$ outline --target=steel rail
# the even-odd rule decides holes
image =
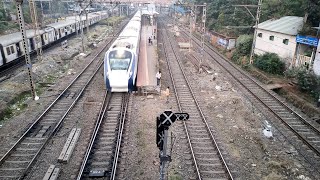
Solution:
[[[112,99],[112,93],[107,93],[107,90],[104,97],[103,103],[100,109],[98,117],[96,121],[96,122],[93,133],[90,139],[89,145],[87,149],[80,168],[77,178],[77,180],[80,180],[83,174],[83,172],[87,163],[91,150],[92,152],[93,145],[98,133],[98,131],[100,128],[101,123],[104,118],[105,114],[106,114],[106,110],[109,104],[111,99]]]
[[[225,169],[228,174],[228,178],[231,179],[233,179],[231,172],[226,162],[223,157],[222,153],[215,139],[204,115],[203,112],[200,107],[197,99],[195,96],[188,79],[182,68],[182,66],[179,58],[174,50],[175,49],[173,46],[171,41],[169,41],[171,48],[173,51],[173,53],[179,65],[179,66],[184,78],[185,79],[192,96],[196,104],[198,111],[199,111],[203,121],[217,150],[220,158],[223,163]],[[193,150],[187,127],[186,122],[183,122],[187,136],[189,144],[189,146],[191,150],[193,159],[196,167],[198,178],[201,179],[200,171],[196,161],[195,155]],[[167,59],[168,68],[171,76],[172,82],[174,82],[172,75],[172,72],[169,63]],[[179,99],[177,91],[175,89],[175,95],[177,99]],[[164,45],[165,53],[166,55],[167,53],[167,49]],[[179,110],[182,111],[182,109],[180,105],[179,106]]]
[[[77,180],[83,179],[90,178],[90,173],[88,177],[84,175],[87,170],[99,170],[104,170],[104,174],[101,174],[95,177],[103,177],[110,176],[109,180],[110,179],[115,179],[118,161],[119,156],[126,117],[129,101],[129,93],[112,93],[108,92],[105,98],[107,103],[105,103],[101,106],[98,118],[97,118],[95,127],[91,136],[89,145],[88,146],[79,171],[78,173]],[[114,148],[110,149],[102,155],[98,153],[100,155],[95,156],[94,154],[100,151],[106,147],[106,144],[116,141]],[[102,134],[106,131],[117,131],[116,135],[112,135],[106,136]],[[104,164],[101,166],[95,167],[92,163],[101,163],[102,161]],[[110,125],[116,123],[113,121],[117,121],[117,125],[115,126],[115,130],[113,130],[113,126],[110,130]],[[89,161],[89,159],[94,159],[103,157],[108,159],[100,159],[96,161]],[[109,115],[108,111],[118,111],[117,116],[114,116],[115,114],[111,112]],[[110,139],[106,141],[101,141],[101,138]],[[119,94],[121,97],[121,104],[119,104],[120,100]],[[105,166],[105,162],[107,165],[110,161],[110,165]],[[119,108],[115,107],[119,105]],[[99,148],[93,148],[97,146]],[[108,175],[105,174],[108,173]]]
[[[111,175],[110,180],[115,180],[116,176],[118,162],[121,146],[123,134],[124,127],[126,118],[127,118],[127,113],[129,102],[129,101],[130,93],[126,94],[123,100],[122,106],[123,105],[120,117],[121,117],[120,126],[121,126],[119,131],[118,132],[117,141],[116,150],[114,156],[114,160],[113,162]]]
[[[105,49],[101,48],[103,49],[95,56],[93,58],[85,68],[76,76],[73,80],[60,94],[44,111],[35,121],[34,123],[30,125],[30,126],[25,132],[16,142],[7,152],[5,155],[4,154],[0,160],[0,164],[2,164],[5,159],[8,155],[24,138],[30,131],[39,121],[39,120],[43,118],[43,117],[56,103],[60,99],[61,99],[64,94],[74,83],[82,74],[92,63],[99,54],[100,56],[101,52]],[[109,45],[110,41],[109,43],[105,45],[105,47]]]
[[[254,92],[242,82],[244,80],[241,80],[233,73],[231,69],[228,68],[221,62],[217,60],[205,49],[204,50],[206,53],[212,57],[213,61],[214,60],[224,69],[239,83],[248,91],[261,103],[273,113],[277,118],[278,119],[285,125],[301,140],[312,150],[319,156],[320,156],[320,150],[318,149],[313,145],[295,129],[288,123],[273,109],[265,103],[258,94]],[[279,104],[286,109],[289,113],[293,115],[297,118],[303,123],[307,126],[309,127],[316,133],[320,136],[320,131],[313,125],[309,123],[309,122],[283,102],[277,97],[272,94],[263,87],[258,83],[251,77],[241,70],[241,69],[230,62],[222,55],[206,43],[207,48],[215,53],[224,60],[224,62],[231,66],[235,69],[237,70],[237,72],[249,79],[255,85],[272,99],[273,99]],[[200,46],[198,42],[194,40],[195,37],[198,41],[197,37],[193,36],[193,41],[199,46]]]
[[[32,130],[48,112],[50,112],[51,108],[61,99],[68,90],[90,66],[102,52],[104,52],[105,48],[109,46],[112,41],[113,40],[109,40],[98,52],[92,59],[85,67],[69,84],[60,94],[44,111],[29,127],[23,134],[9,150],[1,157],[0,161],[0,165],[2,165],[5,161],[15,149],[25,138],[28,134],[30,134]],[[50,135],[45,138],[45,140],[34,155],[30,162],[28,164],[19,177],[19,179],[22,179],[28,172],[34,161],[38,156],[47,143],[51,138],[57,130],[67,115],[74,106],[82,94],[84,90],[91,81],[103,64],[103,61],[99,63],[96,69],[87,82],[83,87],[78,94],[76,98],[69,107],[62,117],[58,122],[54,128],[48,135]]]
[[[16,59],[5,64],[0,67],[0,79],[8,75],[11,76],[12,73],[11,72],[16,70],[20,67],[21,67],[26,64],[25,63],[23,60],[25,55],[22,55]],[[76,31],[75,31],[70,34],[48,44],[42,46],[43,50],[47,51],[52,49],[53,48],[60,47],[60,45],[59,43],[67,39],[75,38],[76,36]],[[32,50],[30,53],[30,57],[34,58],[36,55],[36,50]],[[102,21],[108,18],[104,18],[94,24],[88,25],[93,27],[95,26],[101,21]],[[30,61],[33,62],[31,63],[37,62],[36,58]],[[84,32],[85,34],[88,32]]]

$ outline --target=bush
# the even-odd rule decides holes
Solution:
[[[319,97],[320,93],[320,78],[315,75],[315,74],[304,69],[302,70],[300,70],[297,74],[297,78],[299,87],[302,92],[309,93],[315,98]]]
[[[240,66],[246,67],[249,65],[249,61],[247,57],[245,56],[249,56],[251,52],[251,49],[253,37],[249,35],[242,35],[237,38],[236,47],[236,49],[232,55],[232,56],[231,60],[237,64],[242,65]]]
[[[274,53],[265,53],[264,55],[260,56],[258,56],[254,62],[254,65],[258,68],[262,70],[271,74],[279,74],[279,75],[283,74],[283,73],[285,69],[285,63],[281,61],[278,55]]]
[[[239,55],[243,56],[250,55],[251,51],[252,42],[253,40],[253,36],[247,35],[240,35],[237,39],[236,46],[237,50],[236,50]]]

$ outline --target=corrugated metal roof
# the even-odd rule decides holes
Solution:
[[[266,30],[281,33],[291,35],[297,35],[299,30],[301,30],[303,26],[303,17],[291,16],[285,16],[277,20],[271,19],[262,23],[258,24],[258,29]]]

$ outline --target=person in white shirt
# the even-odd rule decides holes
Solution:
[[[157,82],[157,86],[160,86],[161,73],[160,69],[156,74]]]

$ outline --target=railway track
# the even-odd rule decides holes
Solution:
[[[8,64],[4,65],[5,66],[0,67],[0,83],[2,79],[3,80],[10,78],[18,68],[20,68],[27,63],[25,61],[25,56],[20,56],[20,57],[14,60]],[[48,51],[55,49],[53,48],[57,48],[61,47],[60,43],[66,40],[70,40],[69,41],[74,39],[77,38],[76,32],[73,32],[73,33],[56,41],[55,41],[48,45],[43,46],[44,53]],[[34,50],[30,52],[30,56],[32,64],[38,62],[37,55],[35,50]],[[92,27],[96,26],[96,24],[92,26]],[[86,34],[86,32],[83,33]]]
[[[75,105],[88,85],[101,67],[103,63],[101,60],[104,55],[104,51],[112,41],[112,39],[108,40],[104,46],[100,47],[97,51],[96,55],[93,55],[89,58],[92,58],[88,65],[87,65],[63,91],[33,123],[24,133],[19,139],[0,160],[0,179],[23,179],[27,174],[37,157],[50,139],[61,125],[67,115]]]
[[[274,124],[274,128],[278,129],[281,133],[289,130],[291,132],[289,138],[288,135],[284,135],[295,147],[299,152],[302,155],[312,164],[316,167],[320,167],[320,127],[316,124],[300,115],[288,105],[278,97],[276,93],[266,89],[261,84],[235,65],[209,45],[210,44],[205,43],[204,53],[205,51],[209,57],[209,58],[219,64],[221,69],[223,69],[235,79],[238,87],[242,89],[248,99],[267,117],[269,117],[270,121]],[[195,36],[193,36],[193,41],[199,49],[201,46],[201,41]],[[189,35],[186,30],[182,32],[187,36]],[[266,124],[266,128],[268,128]],[[318,173],[320,173],[318,169]]]
[[[176,46],[171,43],[170,39],[174,39],[174,37],[165,31],[166,27],[161,30],[164,52],[166,57],[171,79],[173,83],[175,95],[178,103],[179,112],[186,112],[191,116],[187,122],[182,122],[192,156],[193,163],[196,171],[197,179],[233,179],[232,175],[219,147],[217,142],[213,134],[213,130],[209,126],[205,116],[202,111],[186,76],[182,68],[179,55],[176,53],[179,51]],[[165,23],[163,21],[160,24],[163,28]]]
[[[114,180],[116,176],[121,145],[125,122],[127,115],[130,93],[107,93],[105,97],[104,104],[101,109],[93,133],[79,172],[77,178],[78,180],[82,179],[86,179],[102,177],[108,177],[108,179]]]

